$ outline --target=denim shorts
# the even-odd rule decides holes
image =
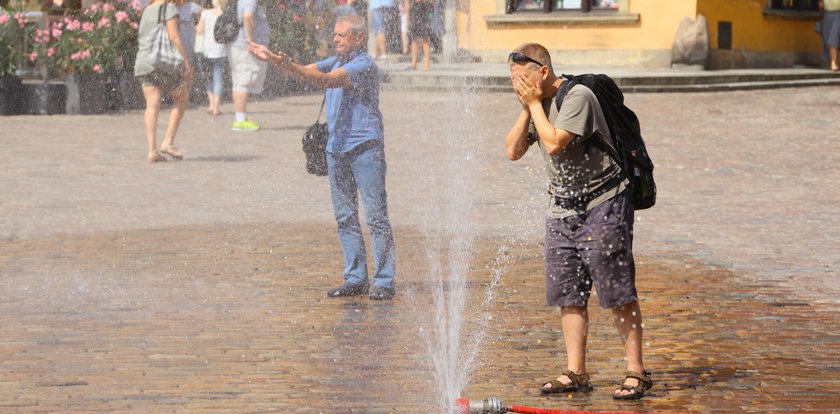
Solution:
[[[374,35],[385,32],[385,13],[386,8],[381,8],[373,9],[370,11],[371,27],[371,31]]]
[[[635,268],[632,250],[634,212],[629,193],[626,189],[618,195],[583,213],[559,219],[548,217],[546,223],[545,256],[545,280],[547,303],[553,306],[586,306],[594,283],[600,304],[603,308],[613,308],[625,305],[638,299],[635,283]]]

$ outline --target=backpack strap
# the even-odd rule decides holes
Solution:
[[[555,96],[555,105],[558,111],[562,107],[562,102],[572,87],[579,83],[574,79],[574,75],[564,74],[560,76],[566,79],[563,83]]]
[[[318,118],[317,118],[316,122],[320,122],[321,116],[323,112],[323,110],[325,106],[326,95],[324,95],[321,106],[319,112]]]
[[[566,74],[560,76],[566,79],[561,86],[555,97],[555,104],[559,113],[563,101],[570,90],[575,86],[580,84],[590,89],[598,100],[597,92],[579,79],[583,79],[585,75],[578,76]],[[607,139],[601,135],[600,139],[587,141],[586,146],[594,145],[609,156],[620,167],[624,170],[623,166],[623,162],[616,148],[605,140]],[[611,135],[615,134],[612,127],[610,118],[604,107],[604,103],[598,101]],[[616,138],[610,137],[614,140]]]
[[[320,108],[319,113],[317,120],[317,122],[319,122],[325,106],[326,96],[326,90],[325,92],[323,100],[322,98],[322,103]],[[330,70],[332,71],[336,69],[341,66],[341,61],[338,58]]]

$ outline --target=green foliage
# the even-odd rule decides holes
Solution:
[[[22,45],[25,37],[26,25],[24,15],[22,12],[11,13],[5,10],[0,10],[0,77],[14,75],[16,70],[22,59],[23,53]]]
[[[295,60],[299,62],[310,62],[313,58],[316,45],[315,36],[318,16],[312,8],[313,1],[297,0],[268,0],[275,2],[266,5],[267,15],[272,34],[270,48],[274,50],[280,50],[288,54]]]
[[[33,62],[45,62],[52,73],[59,72],[101,73],[124,69],[131,69],[137,49],[137,31],[139,24],[141,5],[140,0],[104,0],[95,3],[80,13],[69,14],[52,19],[48,29],[35,29],[33,39],[34,49],[27,57]]]

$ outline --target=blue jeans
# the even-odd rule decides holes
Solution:
[[[223,80],[224,68],[226,60],[225,58],[216,58],[212,59],[207,59],[208,65],[210,68],[210,75],[207,79],[206,90],[208,93],[212,93],[217,96],[221,96],[223,91]]]
[[[358,195],[360,194],[364,205],[367,224],[371,231],[374,261],[374,286],[393,287],[395,268],[395,251],[393,235],[387,212],[387,205],[385,184],[386,166],[382,144],[376,141],[369,141],[348,152],[335,154],[327,153],[328,173],[334,211],[338,227],[338,236],[344,252],[344,277],[346,282],[351,284],[368,283],[365,244],[359,220]]]

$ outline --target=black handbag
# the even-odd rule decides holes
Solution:
[[[325,98],[322,102],[317,121],[307,129],[302,139],[302,145],[306,158],[306,169],[309,174],[313,174],[317,176],[327,176],[328,170],[326,156],[326,148],[328,136],[327,126],[326,122],[321,123],[320,119],[325,103]]]

